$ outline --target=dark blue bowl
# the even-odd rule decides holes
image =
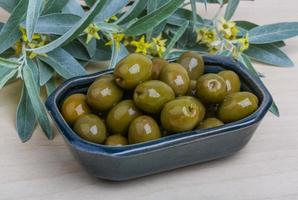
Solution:
[[[224,157],[232,154],[240,150],[249,141],[262,119],[269,109],[272,103],[272,97],[266,88],[260,80],[249,72],[242,64],[228,57],[210,56],[205,56],[204,59],[206,67],[206,72],[217,72],[226,69],[234,70],[241,78],[243,90],[247,90],[252,92],[257,95],[260,101],[260,105],[257,111],[244,119],[215,128],[200,130],[188,131],[168,136],[149,142],[119,147],[112,147],[89,142],[79,137],[64,120],[59,110],[60,105],[66,97],[73,93],[82,92],[86,92],[89,85],[97,78],[105,74],[109,74],[113,72],[112,70],[103,71],[98,73],[80,77],[76,77],[68,80],[55,90],[46,101],[46,106],[58,129],[63,136],[73,154],[78,160],[90,173],[99,178],[111,180],[121,181],[148,175],[203,162]]]

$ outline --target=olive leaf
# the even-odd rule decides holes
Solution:
[[[85,13],[84,9],[82,7],[78,1],[69,0],[65,6],[63,7],[62,12],[63,13],[74,14],[82,17]]]
[[[82,60],[84,61],[88,61],[90,58],[88,53],[86,49],[83,44],[80,41],[76,40],[75,40],[70,43],[64,46],[63,49],[65,50],[72,56],[76,59]]]
[[[262,44],[275,42],[293,37],[298,35],[298,22],[286,22],[284,23],[280,23],[265,25],[256,27],[250,30],[249,30],[248,34],[249,34],[250,43],[255,44]]]
[[[174,46],[176,43],[180,38],[183,34],[187,28],[189,24],[189,23],[187,20],[186,22],[182,24],[182,25],[177,31],[167,46],[166,50],[163,55],[164,58],[168,58],[167,57],[170,51]]]
[[[46,34],[63,35],[64,34],[74,26],[81,18],[80,16],[74,14],[66,13],[52,13],[54,14],[49,14],[41,16],[38,20],[35,28],[35,32],[38,33],[42,34]]]
[[[56,89],[57,85],[57,84],[54,78],[52,78],[49,80],[48,81],[45,85],[46,87],[46,91],[48,96]]]
[[[183,0],[172,0],[165,4],[164,5],[153,12],[141,18],[127,28],[124,32],[125,34],[130,35],[139,35],[146,32],[152,28],[158,25],[177,10],[179,6],[183,3]]]
[[[90,58],[92,58],[95,54],[96,51],[97,41],[93,38],[87,45],[86,40],[84,36],[79,37],[77,38],[80,43],[84,46],[88,53]]]
[[[197,21],[195,22],[193,22],[193,15],[192,11],[186,9],[180,8],[178,8],[169,18],[168,16],[167,23],[178,26],[182,26],[180,25],[187,21],[190,21],[190,24],[196,24],[196,27],[200,27],[200,26],[204,25],[204,22],[202,18],[197,14],[196,17]]]
[[[16,114],[16,128],[19,136],[22,142],[24,142],[28,141],[31,137],[33,133],[36,126],[36,118],[33,107],[25,86],[23,85],[22,91]]]
[[[57,13],[61,11],[63,8],[68,2],[69,1],[74,1],[72,0],[47,0],[44,7],[43,14]],[[42,0],[38,0],[40,1]]]
[[[15,7],[16,7],[20,0],[8,0],[10,1],[4,0],[0,0],[0,7],[1,7],[7,11],[10,12],[12,12]]]
[[[54,75],[54,71],[50,66],[39,59],[36,60],[39,72],[39,80],[40,86],[42,86],[46,84],[52,77]]]
[[[0,57],[0,68],[9,68],[13,69],[17,68],[22,64],[18,62],[11,59],[7,59],[3,58]]]
[[[247,49],[244,53],[250,57],[251,58],[258,61],[272,65],[283,67],[290,67],[294,65],[293,63],[287,55],[282,51],[273,45],[271,44],[264,44],[262,45],[250,45],[249,49]]]
[[[35,31],[35,27],[38,19],[40,15],[41,10],[43,3],[43,1],[29,0],[28,9],[27,8],[26,26],[27,36],[29,41],[30,41],[31,43],[33,34]]]
[[[77,37],[83,30],[85,30],[93,20],[96,16],[102,9],[107,1],[108,0],[99,0],[101,1],[97,1],[87,14],[83,17],[70,29],[64,34],[57,39],[44,46],[34,49],[30,49],[30,51],[34,51],[36,53],[46,53],[51,51],[71,41]]]
[[[115,15],[125,7],[129,2],[129,0],[112,0],[108,1],[101,12],[95,17],[94,21],[97,22],[102,22],[107,19]]]
[[[69,53],[61,48],[58,48],[48,53],[48,56],[39,56],[39,59],[51,66],[58,74],[67,79],[70,78],[77,76],[85,75],[86,73],[85,69],[80,65],[77,60],[72,57]]]
[[[20,36],[19,27],[19,25],[25,18],[28,5],[28,0],[21,0],[13,10],[10,17],[9,18],[1,30],[0,35],[0,53],[2,53],[3,52],[14,44]]]
[[[269,111],[275,115],[275,116],[279,117],[280,115],[279,109],[278,108],[275,102],[273,100],[273,102],[269,110]]]
[[[129,22],[134,19],[138,17],[146,7],[148,0],[135,0],[133,4],[129,9],[129,10],[124,13],[116,22],[118,24],[124,24]]]
[[[15,76],[18,70],[17,69],[13,69],[5,68],[7,69],[3,68],[5,69],[0,68],[0,90],[2,89],[9,80]]]
[[[26,64],[23,69],[23,74],[22,72],[24,82],[31,102],[37,119],[43,131],[46,135],[48,139],[53,139],[54,136],[53,133],[44,105],[39,95],[39,87],[36,81],[36,79],[32,70],[35,68],[37,68],[32,60],[26,59]]]
[[[196,29],[197,17],[196,1],[197,0],[190,0],[192,13],[193,21],[193,30],[195,30]]]
[[[229,0],[227,6],[224,17],[226,20],[230,20],[234,14],[240,1],[241,0]]]

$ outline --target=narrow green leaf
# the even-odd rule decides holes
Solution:
[[[54,71],[50,66],[39,59],[37,59],[37,63],[39,71],[39,80],[40,86],[41,86],[45,85],[54,74]]]
[[[270,43],[290,38],[298,35],[298,22],[286,22],[284,23],[280,23],[272,24],[261,26],[256,27],[252,29],[248,32],[249,34],[250,43],[255,44],[261,44]]]
[[[102,22],[107,19],[115,15],[125,7],[129,2],[129,0],[111,0],[107,2],[102,11],[98,14],[94,20],[96,22]]]
[[[227,6],[224,17],[226,20],[230,20],[234,14],[237,8],[240,1],[241,0],[229,0]]]
[[[167,23],[177,26],[182,26],[180,25],[187,21],[190,21],[190,24],[193,24],[193,15],[192,11],[186,9],[180,8],[178,8],[174,13],[174,14],[167,18]],[[196,20],[197,18],[196,26],[199,27],[204,25],[204,21],[197,13]]]
[[[61,48],[58,48],[53,51],[49,52],[47,57],[41,56],[39,56],[39,59],[43,61],[52,67],[58,74],[67,79],[70,78],[77,76],[85,75],[86,73],[85,69],[67,52]]]
[[[261,45],[250,45],[249,49],[247,49],[244,53],[250,57],[251,58],[260,62],[266,63],[272,65],[283,67],[290,67],[294,65],[293,63],[287,55],[282,51],[273,45],[269,44],[265,44]]]
[[[117,48],[117,44],[116,46],[113,40],[112,49],[112,55],[110,60],[110,64],[108,68],[109,69],[113,69],[120,60],[129,54],[129,53],[126,48],[123,44],[119,44],[121,45]]]
[[[15,43],[20,36],[19,26],[21,22],[25,19],[28,4],[28,0],[21,0],[13,10],[11,15],[1,30],[0,35],[0,53],[4,52],[7,49]]]
[[[111,23],[99,22],[95,24],[98,25],[102,31],[108,32],[111,33],[118,33],[123,31],[123,29],[119,26],[115,24]]]
[[[129,9],[129,10],[122,15],[116,22],[118,24],[124,24],[129,22],[134,19],[138,17],[146,7],[148,0],[135,0],[133,4]]]
[[[111,50],[110,46],[106,46],[105,43],[100,41],[99,43],[98,41],[97,48],[94,55],[91,60],[93,62],[107,61],[111,59]]]
[[[52,130],[44,105],[39,95],[39,86],[38,86],[36,81],[35,80],[34,75],[31,69],[34,64],[32,60],[27,59],[27,65],[24,66],[23,71],[23,79],[31,102],[34,110],[34,112],[41,127],[48,139],[53,139],[54,136]]]
[[[246,30],[252,30],[250,29],[260,26],[252,22],[246,21],[235,21],[237,26],[238,26]]]
[[[84,17],[85,12],[80,3],[80,2],[72,0],[69,0],[67,4],[63,7],[62,12],[63,13],[74,14],[82,17],[83,15]]]
[[[31,49],[36,53],[46,53],[51,51],[71,41],[77,37],[80,33],[86,29],[93,20],[97,14],[101,11],[107,1],[108,0],[98,0],[86,15],[82,18],[70,29],[64,34],[57,39],[44,46],[40,47],[41,48]]]
[[[90,59],[89,55],[86,49],[82,43],[77,40],[75,40],[70,43],[64,46],[63,49],[67,51],[70,55],[77,59],[87,61]]]
[[[17,108],[16,117],[16,128],[19,136],[22,142],[24,142],[28,141],[31,137],[33,133],[36,126],[36,118],[33,107],[28,94],[25,86],[23,85],[21,97]]]
[[[47,96],[48,96],[56,89],[57,85],[57,84],[54,78],[52,78],[45,84],[46,88]]]
[[[66,13],[52,13],[54,14],[50,14],[42,16],[38,19],[35,30],[36,33],[45,34],[63,35],[64,34],[72,28],[81,18],[80,16],[72,14]]]
[[[124,31],[125,34],[130,35],[139,35],[144,33],[151,29],[151,28],[156,26],[173,14],[183,2],[183,0],[172,0],[153,12],[141,18],[134,23]]]
[[[189,24],[188,20],[187,22],[186,22],[183,24],[182,25],[177,31],[167,46],[166,50],[163,55],[163,57],[167,58],[167,56],[172,49],[176,43],[180,38],[183,34],[187,28]]]
[[[7,59],[3,58],[0,57],[0,68],[9,68],[13,69],[17,68],[22,64],[18,62],[11,59]]]
[[[3,77],[0,81],[0,90],[2,89],[9,80],[15,76],[18,70],[16,69],[11,69],[7,74],[6,73],[4,77],[3,75]]]
[[[69,1],[74,1],[72,0],[46,0],[45,6],[44,7],[43,14],[57,13],[61,11],[63,8],[68,2]],[[40,1],[42,0],[38,0]]]
[[[96,39],[92,39],[87,45],[86,41],[86,37],[84,36],[82,36],[78,38],[78,41],[84,46],[88,53],[90,58],[92,58],[94,55],[96,51],[97,42]]]
[[[86,5],[90,7],[91,7],[95,4],[96,0],[85,0]]]
[[[197,13],[196,4],[196,0],[190,0],[192,13],[193,21],[193,29],[195,32],[197,20]]]
[[[26,24],[26,28],[28,39],[31,43],[33,35],[34,34],[37,21],[40,15],[41,10],[43,3],[43,1],[33,0],[29,0],[28,8],[27,11]]]
[[[11,12],[12,12],[15,7],[16,7],[20,0],[0,0],[0,7],[1,7],[10,13]]]
[[[279,109],[278,108],[275,102],[273,100],[273,102],[269,110],[269,111],[275,115],[275,116],[279,117],[280,115]]]

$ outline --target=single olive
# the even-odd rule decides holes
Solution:
[[[191,80],[196,80],[201,76],[203,75],[204,71],[204,62],[203,58],[200,54],[193,52],[189,52],[191,51],[183,53],[178,59],[177,62],[183,66],[187,71]]]
[[[161,116],[160,117],[162,126],[168,131],[173,132],[186,131],[191,130],[198,124],[199,120],[203,118],[202,115],[205,115],[204,114],[199,107],[198,104],[191,99],[185,98],[181,98],[183,99],[176,99],[171,101],[166,104],[165,105],[161,112]]]
[[[116,135],[112,135],[108,137],[107,138],[105,141],[105,145],[114,146],[120,146],[127,145],[128,143],[127,138],[119,134],[114,134]]]
[[[218,109],[218,118],[225,123],[236,121],[244,118],[248,116],[254,112],[258,107],[258,98],[253,94],[249,92],[238,92],[236,93],[232,93],[228,95],[220,105]]]
[[[158,80],[160,75],[161,70],[168,64],[170,63],[166,60],[161,58],[153,58],[152,61],[152,72],[151,79],[156,80]]]
[[[113,107],[109,112],[106,120],[107,126],[110,132],[114,134],[118,134],[127,135],[128,128],[131,122],[137,117],[141,115],[141,112],[137,109],[132,100],[123,100]]]
[[[241,84],[239,76],[233,71],[229,70],[225,70],[218,73],[218,75],[222,77],[225,80],[227,88],[228,93],[230,93],[239,92],[240,90]]]
[[[224,124],[223,122],[216,118],[207,118],[205,119],[200,123],[199,124],[197,127],[197,129],[203,129],[216,127],[220,126]]]
[[[160,76],[160,80],[164,82],[170,86],[174,91],[177,97],[178,96],[182,96],[186,94],[188,90],[190,80],[187,72],[180,64],[176,63],[171,63],[162,69]]]
[[[144,116],[140,116],[133,120],[129,127],[128,138],[130,144],[132,144],[144,142],[160,138],[161,136],[161,132],[159,127],[155,120],[149,116],[143,115]]]
[[[175,99],[175,94],[172,88],[163,82],[158,80],[152,80],[142,83],[135,88],[134,95],[134,101],[137,107],[138,107],[144,111],[150,113],[159,113],[164,105],[166,103],[171,100]]]
[[[202,102],[197,98],[192,96],[180,96],[182,97],[177,97],[177,99],[188,99],[197,104],[197,107],[198,105],[200,115],[199,116],[199,122],[201,122],[204,118],[205,117],[206,109]]]
[[[89,105],[93,108],[98,111],[106,111],[110,109],[122,99],[123,95],[123,91],[114,81],[113,77],[111,76],[104,76],[95,80],[88,89],[87,94],[87,101]]]
[[[102,144],[105,140],[107,136],[106,126],[105,125],[101,118],[93,114],[87,114],[80,116],[76,121],[73,128],[76,133],[82,138],[91,142]]]
[[[71,95],[65,99],[62,105],[61,110],[62,115],[66,122],[70,124],[73,124],[80,115],[91,113],[91,111],[86,101],[86,95],[78,93],[79,94],[75,94]]]
[[[116,83],[121,87],[128,90],[133,89],[140,83],[150,79],[152,74],[152,61],[148,58],[145,56],[141,54],[134,53],[127,56],[120,61],[116,66],[114,71],[114,75]]]
[[[223,78],[222,78],[216,74],[210,73],[202,76],[198,79],[197,84],[196,93],[199,98],[205,103],[220,103],[225,97],[228,94],[226,84]]]

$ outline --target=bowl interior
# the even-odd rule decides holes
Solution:
[[[262,119],[265,114],[268,110],[272,102],[272,99],[268,91],[260,80],[249,73],[245,67],[239,63],[229,58],[212,56],[213,57],[204,56],[205,66],[205,73],[216,73],[225,69],[232,70],[236,72],[239,76],[242,84],[241,89],[245,91],[249,91],[255,94],[259,98],[260,104],[259,109],[249,116],[241,120],[235,122],[229,123],[217,128],[189,131],[177,134],[166,136],[156,140],[138,144],[122,146],[123,147],[112,147],[89,142],[79,137],[64,120],[59,109],[65,98],[74,93],[85,93],[92,82],[97,78],[103,75],[113,73],[113,70],[108,70],[94,74],[81,77],[77,77],[69,80],[62,84],[47,100],[46,105],[49,111],[61,132],[67,141],[72,145],[83,150],[88,151],[122,155],[150,149],[158,148],[161,146],[167,146],[177,144],[184,140],[190,140],[194,137],[202,137],[224,132],[225,131],[239,128],[250,125],[257,122]]]

